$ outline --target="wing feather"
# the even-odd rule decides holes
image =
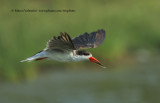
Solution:
[[[55,50],[53,49],[57,50],[58,49],[66,51],[67,50],[74,50],[75,49],[71,39],[69,35],[66,33],[63,34],[62,32],[60,33],[61,35],[57,37],[53,36],[51,40],[49,40],[45,49],[46,50]]]
[[[91,32],[90,34],[86,33],[82,34],[84,35],[79,35],[79,36],[72,39],[73,44],[75,45],[73,46],[77,49],[81,49],[96,48],[97,47],[104,41],[105,37],[105,31],[106,30],[103,29],[99,30],[95,32]]]

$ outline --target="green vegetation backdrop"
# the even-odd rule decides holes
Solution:
[[[140,62],[147,62],[156,57],[159,56],[160,44],[160,31],[159,27],[160,23],[160,0],[93,0],[71,0],[67,1],[63,0],[60,1],[56,0],[53,1],[49,0],[30,0],[26,1],[16,0],[12,1],[6,0],[2,0],[0,4],[0,80],[7,80],[11,81],[16,82],[22,79],[31,79],[35,78],[39,71],[44,71],[48,70],[47,68],[64,70],[66,68],[73,69],[78,68],[80,69],[85,67],[86,69],[94,67],[99,68],[97,65],[92,64],[88,62],[72,63],[61,63],[54,61],[45,61],[26,63],[20,63],[19,61],[28,57],[41,50],[45,47],[47,41],[53,36],[58,36],[60,32],[65,32],[69,33],[71,37],[74,37],[85,32],[90,32],[95,31],[99,29],[106,29],[106,39],[102,45],[95,49],[88,50],[94,53],[92,54],[99,59],[103,64],[107,66],[112,67],[118,66],[122,64],[127,65],[135,65]],[[15,9],[21,10],[26,9],[44,10],[48,9],[55,10],[76,10],[72,12],[14,12]]]

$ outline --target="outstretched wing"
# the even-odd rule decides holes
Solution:
[[[62,34],[64,33],[60,33],[61,35],[57,37],[54,36],[51,40],[48,41],[47,46],[45,49],[46,50],[62,50],[60,51],[64,50],[63,51],[69,50],[67,51],[72,50],[74,50],[75,49],[71,39],[69,35],[66,33]]]
[[[93,32],[89,34],[87,33],[82,34],[84,35],[79,35],[79,36],[72,39],[72,41],[74,45],[74,46],[76,49],[80,49],[95,48],[97,47],[104,41],[105,37],[105,31],[106,30],[103,29],[99,30],[95,32]]]

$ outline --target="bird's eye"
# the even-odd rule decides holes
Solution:
[[[89,55],[89,53],[83,53],[83,55]]]
[[[77,55],[82,55],[86,56],[90,55],[90,53],[86,51],[77,51],[77,53],[76,51]]]

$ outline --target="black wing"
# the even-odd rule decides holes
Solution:
[[[64,33],[60,33],[61,35],[62,36],[55,37],[55,36],[50,40],[48,41],[47,46],[45,49],[46,50],[62,50],[60,51],[64,50],[62,51],[70,50],[74,50],[75,49],[71,39],[69,35],[66,33],[62,34]]]
[[[105,31],[106,30],[103,29],[99,30],[95,32],[93,32],[89,34],[87,33],[82,34],[84,35],[79,35],[79,36],[72,39],[72,41],[74,45],[74,46],[76,49],[80,49],[95,48],[97,47],[104,41],[105,37]]]

